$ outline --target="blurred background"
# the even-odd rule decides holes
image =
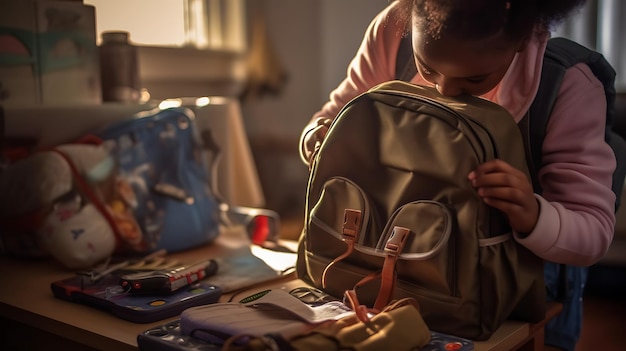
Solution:
[[[265,206],[287,217],[302,216],[308,169],[299,161],[297,144],[301,129],[328,98],[328,94],[345,76],[346,68],[361,42],[363,33],[373,17],[388,4],[388,0],[128,0],[3,0],[0,5],[0,34],[15,34],[18,38],[32,28],[44,41],[33,40],[40,63],[32,86],[11,87],[18,71],[30,78],[32,57],[25,57],[23,65],[14,65],[20,49],[0,41],[0,87],[0,92],[14,89],[3,102],[6,106],[36,104],[101,104],[97,50],[102,48],[102,32],[128,31],[129,43],[136,50],[138,75],[142,102],[185,97],[219,96],[229,98],[242,118],[264,196]],[[618,89],[625,91],[626,47],[619,38],[626,30],[620,19],[626,12],[626,6],[617,0],[592,0],[576,16],[557,28],[555,35],[569,37],[604,53],[618,71]],[[73,31],[70,36],[82,35],[83,45],[69,45],[61,40],[54,46],[49,44],[58,29]],[[61,70],[64,56],[79,55],[85,60],[79,68]],[[73,91],[69,87],[73,77],[77,82]]]

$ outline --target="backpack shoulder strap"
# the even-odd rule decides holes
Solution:
[[[527,159],[531,172],[534,189],[540,194],[541,188],[538,181],[536,172],[542,163],[542,146],[549,118],[556,100],[566,70],[579,63],[586,63],[604,86],[607,106],[606,124],[607,126],[605,136],[607,142],[611,142],[611,127],[613,122],[615,98],[615,71],[600,53],[589,49],[575,42],[565,38],[552,38],[548,42],[544,56],[540,85],[536,96],[528,112],[519,124],[527,150]]]
[[[410,33],[404,35],[401,39],[399,47],[397,52],[395,72],[395,79],[409,82],[417,73],[417,68],[414,61],[413,56],[413,51]]]
[[[615,97],[616,93],[615,86],[615,81],[616,73],[614,69],[601,53],[587,48],[575,42],[565,38],[552,38],[549,41],[544,60],[548,59],[554,62],[558,62],[567,69],[578,63],[583,63],[587,64],[594,74],[600,81],[604,87],[607,105],[607,126],[612,127],[615,108]]]

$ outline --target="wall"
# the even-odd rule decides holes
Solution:
[[[304,200],[308,170],[299,159],[297,146],[301,130],[311,117],[327,99],[329,93],[345,76],[347,66],[360,44],[365,29],[375,15],[388,4],[388,0],[312,0],[306,1],[264,0],[262,7],[267,17],[267,29],[273,48],[288,74],[288,79],[281,94],[243,102],[242,108],[268,206],[284,215],[301,214],[304,207]],[[258,9],[258,0],[252,0]]]

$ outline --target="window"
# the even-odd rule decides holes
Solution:
[[[131,33],[131,40],[138,45],[150,46],[191,47],[199,49],[233,50],[238,51],[245,49],[245,9],[244,0],[84,0],[84,4],[95,5],[97,18],[96,29],[98,33],[111,30],[123,30]]]
[[[245,78],[246,22],[245,0],[84,0],[84,3],[95,7],[96,15],[96,28],[99,42],[102,31],[120,30],[130,32],[130,42],[138,46],[139,68],[142,85],[153,99],[163,99],[175,97],[219,95],[237,95],[241,90]]]

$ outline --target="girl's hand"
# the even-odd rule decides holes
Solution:
[[[312,159],[320,145],[323,140],[324,139],[332,121],[331,119],[327,118],[320,117],[315,120],[308,129],[303,138],[303,156],[306,160],[310,166]]]
[[[525,174],[504,161],[495,158],[480,165],[473,171],[469,173],[468,178],[474,188],[486,204],[498,209],[506,215],[513,230],[519,233],[530,233],[534,228],[537,222],[539,214],[539,204],[534,195],[533,188]]]

